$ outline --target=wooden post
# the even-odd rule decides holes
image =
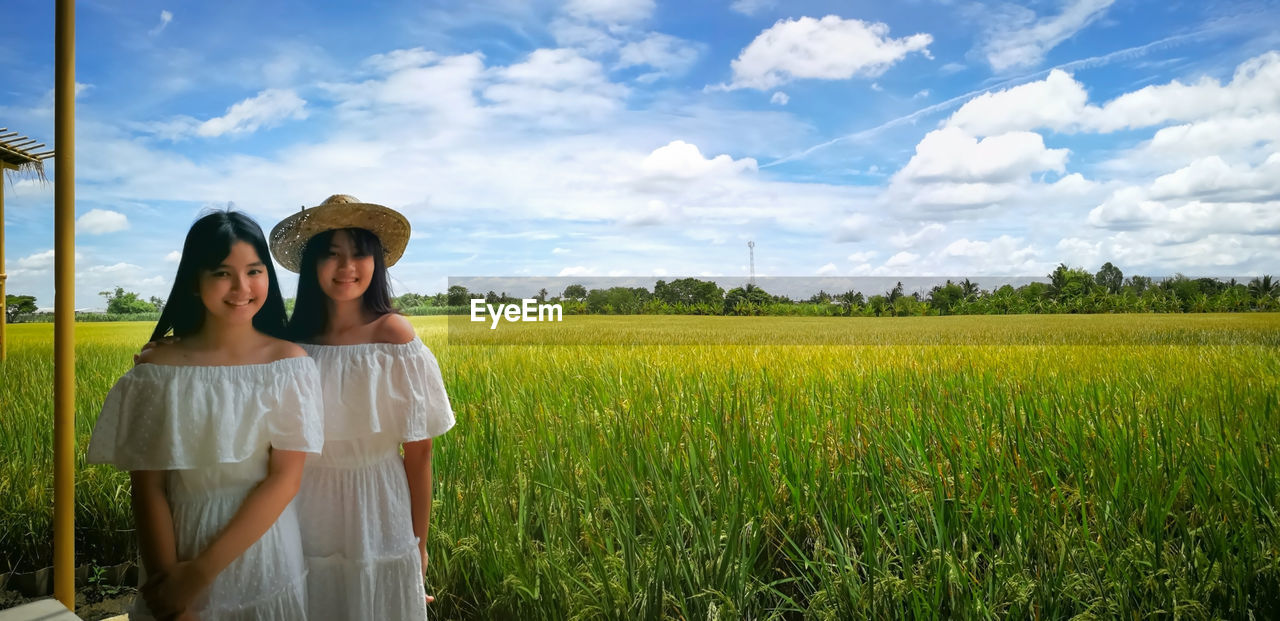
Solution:
[[[75,450],[74,345],[75,206],[74,185],[75,172],[74,125],[75,69],[74,0],[57,0],[55,30],[55,144],[58,152],[55,161],[55,284],[54,379],[54,595],[69,610],[75,609],[74,555],[74,454]]]

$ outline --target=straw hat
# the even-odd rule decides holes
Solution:
[[[284,219],[273,228],[269,237],[270,250],[280,265],[293,272],[299,272],[303,250],[307,242],[314,236],[325,231],[348,228],[363,228],[377,235],[384,247],[386,266],[391,267],[403,254],[410,236],[410,224],[403,215],[385,206],[362,202],[350,195],[338,194],[329,197],[318,206],[304,209],[298,213]]]

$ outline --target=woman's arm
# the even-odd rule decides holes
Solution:
[[[144,597],[154,613],[160,616],[182,612],[214,579],[217,575],[261,537],[271,527],[298,492],[306,456],[304,452],[271,449],[268,476],[251,491],[236,513],[209,545],[190,561],[179,562],[160,580],[149,587],[144,587]]]
[[[165,490],[166,471],[150,470],[130,471],[131,487],[131,505],[138,536],[138,543],[144,568],[149,576],[156,576],[171,569],[177,562],[176,543],[171,512]]]
[[[426,546],[432,501],[432,439],[404,443],[404,467],[408,482],[412,512],[413,533],[419,538],[419,548],[422,555],[424,573],[427,565]]]

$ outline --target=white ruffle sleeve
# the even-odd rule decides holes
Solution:
[[[179,366],[144,364],[134,367],[115,384],[107,396],[93,431],[87,452],[88,463],[110,463],[124,470],[184,470],[245,461],[266,445],[280,449],[319,453],[324,441],[322,392],[316,363],[308,357],[296,357],[265,364],[226,366]]]
[[[404,443],[440,436],[454,426],[455,420],[438,363],[431,351],[418,338],[403,344],[382,343],[332,346],[302,344],[319,366],[326,408],[325,433],[328,441],[355,439],[378,433],[393,433]]]

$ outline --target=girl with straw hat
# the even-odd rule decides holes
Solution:
[[[386,270],[402,256],[411,231],[407,219],[395,210],[339,194],[279,222],[270,233],[271,252],[279,264],[301,275],[288,334],[318,363],[324,394],[325,439],[321,456],[308,460],[297,502],[307,567],[310,619],[425,619],[426,597],[423,582],[432,490],[432,439],[451,428],[455,421],[436,359],[416,335],[410,323],[393,309]]]

